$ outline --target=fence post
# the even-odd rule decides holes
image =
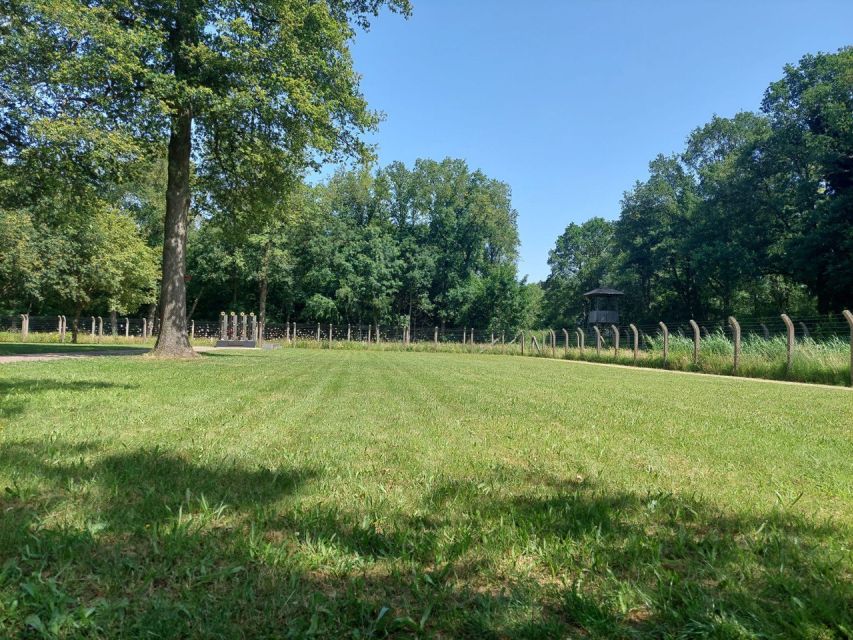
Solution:
[[[474,328],[472,327],[470,331],[470,344],[473,348],[474,344]]]
[[[64,343],[65,341],[66,334],[67,330],[67,320],[65,315],[62,315],[61,318],[62,327],[61,328],[61,342]]]
[[[520,331],[520,335],[521,341],[520,339],[521,351],[521,355],[524,355],[525,342],[525,338],[524,331]]]
[[[126,317],[124,318],[125,322],[125,337],[129,339],[129,319],[130,318]]]
[[[23,342],[27,340],[28,336],[28,314],[20,314],[21,322],[21,341]]]
[[[347,326],[347,342],[351,342],[351,326],[349,323]]]
[[[61,342],[62,338],[62,317],[60,314],[58,317],[57,315],[58,322],[57,326],[58,336]]]
[[[576,328],[577,341],[577,345],[580,352],[582,354],[584,350],[585,344],[585,334],[581,328]]]
[[[437,348],[438,342],[438,328],[436,325],[434,328],[434,344]]]
[[[799,324],[803,333],[803,338],[809,338],[810,336],[808,329],[805,323],[801,321],[800,320]]]
[[[378,346],[381,342],[380,326],[378,322],[375,328],[375,340]]]
[[[663,322],[659,322],[659,326],[663,333],[663,363],[665,367],[668,361],[669,341],[669,331],[667,326]]]
[[[639,342],[639,333],[637,328],[632,322],[629,326],[633,334],[633,360],[635,364],[638,358]]]
[[[696,322],[690,318],[689,323],[693,331],[694,350],[693,351],[693,361],[694,365],[698,365],[699,354],[700,348],[700,341],[701,339],[700,328]]]
[[[611,330],[613,335],[614,345],[614,353],[615,357],[618,357],[619,351],[620,336],[618,328],[616,325],[611,324]]]
[[[329,334],[328,339],[329,347],[331,350],[333,343],[333,326],[330,322],[329,327]]]
[[[94,338],[96,334],[96,320],[94,316],[92,316],[91,319],[91,336],[94,340]]]
[[[147,331],[147,320],[144,316],[142,319],[142,334],[143,340],[145,339]]]
[[[467,328],[465,327],[463,327],[463,338],[462,343],[463,345],[467,343]]]
[[[592,325],[596,335],[596,355],[600,355],[601,348],[602,342],[602,338],[601,333],[597,325]]]
[[[764,323],[760,323],[760,325],[763,331],[764,339],[768,341],[770,337],[768,328],[767,327]]]
[[[786,326],[787,332],[786,349],[787,355],[786,370],[786,374],[790,372],[792,364],[792,355],[794,346],[795,332],[793,323],[787,314],[782,313],[781,317]]]
[[[564,352],[566,356],[568,355],[568,351],[569,347],[568,348],[569,336],[568,331],[564,328],[563,327],[562,331],[564,335]]]
[[[195,324],[194,320],[191,321],[190,330],[190,340],[193,340],[194,338],[194,324]]]
[[[842,313],[844,317],[847,321],[850,328],[850,370],[851,386],[853,386],[853,315],[850,311],[845,309]]]
[[[257,315],[256,317],[253,311],[249,315],[249,328],[248,339],[257,341],[258,338],[257,333]]]
[[[227,339],[227,317],[224,311],[221,311],[219,321],[219,339],[223,341]]]
[[[741,329],[739,323],[734,316],[729,316],[728,321],[733,333],[734,343],[733,375],[737,375],[740,357],[741,347]]]
[[[551,347],[552,357],[556,357],[556,333],[551,329],[549,329],[550,336],[551,342]]]
[[[320,335],[321,327],[320,323],[317,324],[316,337],[316,341],[319,342],[320,342]]]

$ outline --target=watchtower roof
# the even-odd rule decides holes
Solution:
[[[620,296],[625,294],[621,291],[610,288],[604,287],[600,287],[592,290],[583,294],[585,297],[598,296]]]

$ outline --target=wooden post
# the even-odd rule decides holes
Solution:
[[[785,325],[787,330],[786,351],[787,355],[786,368],[786,374],[790,372],[792,364],[792,358],[795,336],[795,332],[793,323],[787,314],[782,313],[781,317]]]
[[[602,337],[599,329],[597,325],[593,325],[594,330],[596,335],[596,355],[600,355],[602,341]]]
[[[619,348],[620,336],[618,328],[616,325],[611,324],[611,330],[613,335],[614,347],[614,354],[617,358],[619,353]]]
[[[698,365],[700,346],[700,342],[701,338],[700,333],[700,328],[696,322],[690,318],[689,323],[693,331],[694,350],[693,351],[693,364]]]
[[[564,328],[563,327],[562,331],[564,335],[564,351],[565,355],[568,355],[568,351],[569,347],[568,348],[569,336],[568,331]]]
[[[632,332],[633,336],[633,360],[635,364],[638,358],[639,344],[639,333],[637,328],[632,322],[629,326]]]
[[[729,316],[728,322],[733,334],[734,346],[733,369],[733,374],[737,375],[739,364],[741,349],[741,328],[738,322],[734,316]]]
[[[438,344],[438,328],[436,325],[434,328],[434,344],[437,348]]]
[[[659,327],[661,328],[663,336],[663,363],[665,367],[668,361],[669,341],[669,331],[667,326],[663,322],[659,322]]]
[[[853,314],[848,310],[843,310],[842,314],[847,321],[850,329],[850,370],[851,386],[853,386]]]
[[[129,339],[129,319],[130,318],[126,317],[124,318],[125,322],[125,337]]]

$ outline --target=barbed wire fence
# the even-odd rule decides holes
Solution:
[[[259,327],[253,314],[221,314],[219,321],[193,320],[188,324],[191,338],[195,343],[213,342],[220,339],[243,339],[257,337],[259,342],[330,346],[346,343],[427,348],[438,348],[456,345],[473,351],[556,357],[611,358],[629,364],[638,364],[641,356],[657,355],[666,368],[675,353],[684,358],[685,350],[692,350],[692,364],[697,367],[704,355],[729,356],[732,362],[732,373],[737,373],[745,344],[753,351],[773,347],[778,352],[784,342],[786,371],[790,371],[798,347],[831,344],[838,352],[848,340],[850,344],[850,378],[853,385],[853,314],[846,310],[841,314],[802,316],[771,316],[610,325],[588,325],[550,329],[524,330],[510,333],[469,327],[392,326],[367,323],[304,323],[270,321]],[[141,318],[86,316],[79,319],[76,338],[82,343],[118,342],[145,343],[159,334],[157,323]],[[66,316],[34,316],[20,314],[0,317],[0,341],[71,342],[72,328]],[[248,336],[246,319],[251,317],[251,328]]]

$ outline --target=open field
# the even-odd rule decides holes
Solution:
[[[69,638],[394,637],[542,638],[573,637],[845,638],[853,632],[850,540],[853,535],[853,394],[848,390],[600,367],[548,359],[370,350],[283,349],[269,352],[213,352],[186,363],[122,357],[1,365],[0,375],[0,636]]]

